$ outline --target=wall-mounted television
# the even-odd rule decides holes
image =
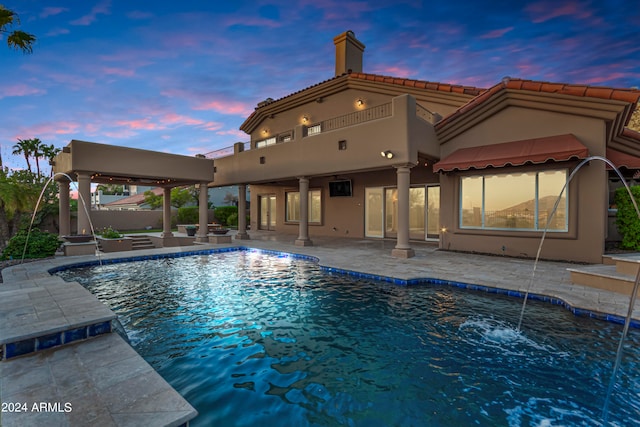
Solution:
[[[330,197],[352,197],[352,184],[351,180],[336,180],[329,182],[329,193]]]

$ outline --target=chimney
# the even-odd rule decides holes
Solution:
[[[354,72],[362,72],[363,53],[366,46],[356,39],[354,32],[349,30],[335,37],[334,40],[336,56],[335,67],[335,75],[339,76],[345,73]]]

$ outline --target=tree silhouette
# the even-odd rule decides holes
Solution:
[[[19,17],[15,12],[0,5],[0,34],[6,35],[8,47],[17,50],[19,50],[26,54],[29,54],[33,52],[33,45],[37,38],[33,35],[20,30],[10,30],[9,28],[16,24],[20,23]]]

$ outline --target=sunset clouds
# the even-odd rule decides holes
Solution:
[[[22,167],[20,158],[6,159],[6,150],[18,139],[37,138],[60,147],[75,139],[192,155],[224,148],[249,139],[238,128],[259,102],[268,97],[277,99],[334,76],[334,36],[351,29],[365,45],[364,72],[484,87],[489,87],[506,75],[529,79],[621,87],[640,86],[639,9],[635,0],[618,0],[615,6],[595,0],[539,0],[518,2],[478,1],[423,2],[407,0],[304,0],[297,2],[270,0],[220,2],[182,1],[126,2],[122,0],[70,0],[58,3],[38,0],[11,0],[3,4],[19,13],[23,29],[39,37],[33,55],[23,55],[0,46],[0,70],[0,142],[4,163]]]

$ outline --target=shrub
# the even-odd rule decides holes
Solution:
[[[2,259],[22,259],[23,253],[25,259],[38,258],[43,258],[53,256],[62,242],[61,242],[56,234],[41,231],[34,228],[28,236],[28,242],[25,253],[25,244],[27,241],[27,230],[21,230],[14,236],[10,240],[2,255]]]
[[[228,225],[228,219],[231,214],[236,214],[236,222],[237,220],[237,216],[238,208],[235,206],[222,206],[214,209],[214,215],[218,222],[222,225]]]
[[[177,216],[178,224],[195,224],[199,223],[199,206],[188,206],[186,207],[179,207]]]
[[[100,232],[101,237],[109,239],[117,239],[123,237],[123,235],[116,230],[110,226],[105,228]]]
[[[623,236],[621,247],[624,249],[640,250],[640,219],[625,187],[621,187],[615,190],[614,202],[617,206],[617,211],[616,224],[618,231]],[[640,186],[632,186],[630,189],[636,202],[640,207]]]
[[[227,217],[227,225],[233,227],[237,227],[238,225],[238,213],[233,213]],[[250,217],[248,214],[246,217],[246,224],[250,224]]]

